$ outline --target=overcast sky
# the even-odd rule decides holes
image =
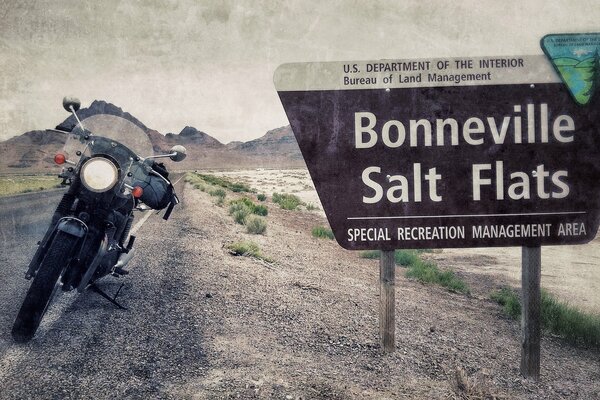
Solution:
[[[386,58],[402,58],[540,54],[539,39],[549,33],[600,31],[600,0],[563,1],[539,0],[517,1],[359,1],[347,0],[325,1],[274,0],[254,1],[155,1],[5,0],[0,5],[0,140],[34,129],[53,127],[67,116],[61,106],[62,97],[68,94],[78,96],[85,106],[97,98],[114,103],[138,118],[148,126],[164,133],[177,132],[189,124],[224,142],[257,138],[268,130],[288,124],[272,82],[273,72],[279,64],[287,62],[364,60]]]

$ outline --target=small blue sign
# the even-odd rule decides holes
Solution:
[[[586,33],[584,34],[550,34],[543,37],[541,41],[542,49],[569,90],[576,103],[580,105],[588,105],[600,85],[600,33]]]

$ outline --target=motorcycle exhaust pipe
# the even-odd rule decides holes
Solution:
[[[131,248],[127,253],[122,253],[119,258],[117,262],[113,268],[113,270],[119,268],[124,268],[129,262],[133,257],[135,253],[135,249]]]

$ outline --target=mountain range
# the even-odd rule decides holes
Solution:
[[[149,128],[136,118],[115,105],[101,100],[96,100],[87,108],[81,109],[76,113],[81,120],[99,114],[108,114],[126,119],[139,127],[148,135],[155,153],[167,153],[172,146],[177,144],[185,146],[187,150],[186,160],[177,164],[175,168],[179,170],[212,169],[305,167],[304,161],[290,126],[285,126],[268,131],[263,137],[245,142],[238,141],[224,144],[208,134],[190,126],[186,126],[178,134],[170,133],[164,134]],[[64,133],[42,130],[33,130],[0,143],[0,173],[11,173],[53,172],[57,170],[53,160],[54,155],[62,150],[66,137]],[[57,126],[56,129],[71,130],[77,122],[72,115]]]

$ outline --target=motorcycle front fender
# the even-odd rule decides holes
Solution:
[[[83,238],[88,233],[88,228],[86,224],[81,220],[77,218],[71,217],[64,217],[59,220],[56,230],[58,230],[79,238]]]
[[[49,228],[45,235],[44,239],[39,243],[36,252],[29,265],[26,273],[25,278],[29,280],[34,276],[38,269],[41,261],[43,258],[47,249],[47,245],[52,241],[57,232],[61,231],[80,239],[86,236],[88,229],[87,225],[79,219],[74,217],[64,217],[59,219],[53,228]]]

